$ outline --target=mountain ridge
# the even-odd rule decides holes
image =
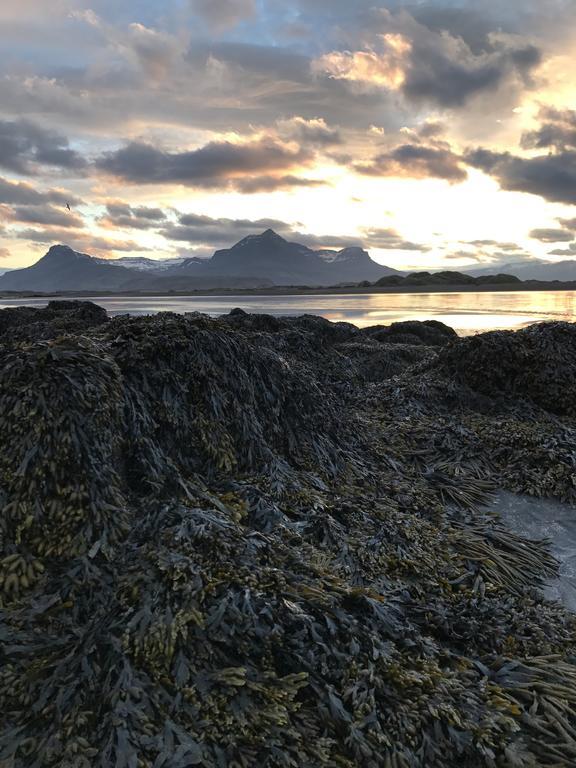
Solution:
[[[102,290],[112,291],[133,290],[188,290],[218,288],[253,288],[289,285],[308,285],[321,287],[366,280],[376,280],[387,275],[400,274],[395,270],[378,264],[372,260],[368,252],[360,248],[346,248],[339,251],[315,251],[302,244],[288,241],[269,228],[261,234],[247,236],[230,248],[217,250],[211,259],[177,259],[155,265],[154,260],[139,256],[129,267],[125,264],[130,257],[108,260],[75,251],[67,245],[54,245],[33,265],[0,276],[0,289],[17,291]]]

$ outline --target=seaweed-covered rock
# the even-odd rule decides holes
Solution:
[[[422,345],[377,342],[370,339],[360,341],[353,341],[338,345],[337,349],[339,353],[355,363],[357,367],[359,380],[369,382],[377,382],[391,378],[419,363],[429,361],[435,357],[434,351],[429,347]]]
[[[430,407],[426,387],[446,388],[447,379],[434,368],[437,349],[382,344],[314,319],[267,321],[164,314],[145,318],[124,317],[48,340],[2,341],[0,365],[0,763],[14,768],[175,768],[187,766],[261,768],[452,768],[571,765],[576,724],[576,621],[559,606],[545,601],[537,589],[558,567],[544,544],[518,538],[481,508],[494,486],[533,483],[537,472],[550,474],[542,493],[568,496],[573,480],[557,466],[574,446],[572,427],[537,409],[525,425],[511,401],[505,429],[501,418],[465,408],[467,386],[454,382],[463,404],[457,413]],[[529,433],[536,466],[522,474],[523,447],[514,430]]]
[[[54,338],[66,332],[78,333],[108,322],[107,312],[101,307],[89,301],[67,301],[53,300],[44,308],[38,308],[25,306],[3,309],[0,313],[0,339],[4,337],[10,340],[34,340]]]
[[[509,331],[497,331],[470,337],[441,352],[435,365],[438,371],[462,382],[474,390],[489,396],[506,396],[526,399],[555,414],[576,416],[576,325],[562,322],[535,324],[516,333]]]
[[[363,329],[362,334],[386,343],[391,343],[436,346],[446,346],[459,337],[454,330],[440,321],[430,320],[428,321],[405,321],[393,323],[389,326],[373,326]]]

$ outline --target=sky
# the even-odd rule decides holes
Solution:
[[[19,268],[35,262],[53,243],[65,243],[82,252],[105,258],[204,256],[270,227],[283,236],[316,248],[337,248],[362,244],[378,262],[400,269],[469,269],[539,258],[554,261],[576,258],[576,79],[572,73],[576,38],[576,0],[353,0],[50,0],[21,0],[0,5],[0,268]]]

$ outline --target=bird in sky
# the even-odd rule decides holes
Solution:
[[[71,208],[69,203],[67,201],[66,206],[67,210],[70,211],[71,211]]]

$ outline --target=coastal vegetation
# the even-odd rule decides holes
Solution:
[[[462,339],[441,322],[407,323],[364,329],[311,316],[288,319],[235,311],[216,320],[200,314],[113,318],[89,302],[51,302],[46,309],[20,308],[0,311],[0,765],[16,768],[184,768],[195,765],[211,768],[448,768],[570,766],[576,758],[576,619],[560,605],[545,600],[539,588],[558,571],[545,543],[515,536],[484,504],[498,489],[575,503],[576,326],[559,322]]]

